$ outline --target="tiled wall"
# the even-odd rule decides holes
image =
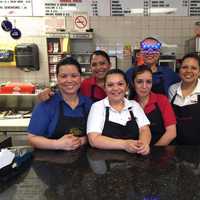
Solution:
[[[118,48],[122,48],[124,44],[131,44],[133,47],[138,45],[139,41],[148,36],[156,36],[162,41],[168,44],[177,44],[178,46],[176,53],[178,59],[184,55],[184,47],[185,41],[193,36],[194,23],[200,20],[199,17],[169,17],[161,16],[159,17],[91,17],[90,20],[91,28],[93,28],[95,37],[94,39],[98,46],[104,47],[109,50],[117,49]],[[0,81],[5,81],[9,80],[14,81],[28,81],[41,83],[48,84],[48,67],[47,58],[46,37],[44,33],[44,29],[43,18],[36,17],[31,23],[32,18],[17,18],[18,26],[22,31],[22,38],[17,41],[17,43],[30,42],[38,44],[40,53],[40,71],[32,72],[24,72],[18,69],[8,68],[4,68],[0,67]],[[0,30],[0,42],[7,40],[8,42],[12,40],[8,35],[8,34]],[[120,61],[120,67],[126,69],[130,64],[130,60],[124,59],[124,61],[121,56]],[[68,17],[67,20],[67,27],[70,31],[72,28],[72,18]],[[0,21],[4,19],[0,18]]]

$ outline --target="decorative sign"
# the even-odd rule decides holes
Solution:
[[[74,26],[74,30],[81,32],[85,32],[87,28],[88,29],[89,27],[89,20],[88,13],[86,12],[74,12],[73,20]]]
[[[48,33],[64,32],[66,31],[65,20],[65,18],[63,17],[45,17],[45,32]]]
[[[0,16],[32,16],[32,0],[0,0]]]
[[[13,28],[10,33],[10,34],[13,39],[19,39],[21,36],[21,31],[19,29],[15,28]]]

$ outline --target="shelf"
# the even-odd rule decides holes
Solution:
[[[84,52],[86,53],[82,52],[73,52],[75,53],[71,53],[71,55],[91,55],[93,53],[91,52],[92,53]]]
[[[49,65],[55,65],[60,61],[56,62],[49,62]]]
[[[59,55],[68,54],[66,53],[62,52],[64,53],[60,52],[55,53],[57,52],[53,53],[48,53],[48,56],[55,55]]]

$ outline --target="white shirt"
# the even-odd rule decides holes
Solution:
[[[104,98],[104,99],[93,104],[89,113],[87,124],[87,133],[89,133],[93,132],[102,134],[104,126],[106,113],[106,107],[109,107],[109,121],[111,121],[120,124],[124,126],[128,123],[127,122],[131,120],[131,116],[129,111],[128,108],[132,106],[132,111],[137,123],[138,127],[140,128],[146,125],[149,125],[150,123],[145,114],[143,110],[140,106],[136,101],[132,100],[131,101],[124,98],[125,105],[122,111],[118,111],[111,107],[109,103],[108,97]]]
[[[180,106],[184,106],[194,104],[198,102],[198,95],[200,95],[200,81],[199,78],[197,84],[195,88],[191,94],[185,97],[182,94],[181,86],[182,82],[177,83],[170,86],[169,91],[169,95],[170,101],[171,101],[176,93],[177,93],[176,97],[174,101],[174,104]]]

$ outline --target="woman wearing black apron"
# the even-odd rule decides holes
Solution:
[[[141,154],[144,155],[149,153],[149,145],[151,136],[150,131],[148,126],[149,122],[144,113],[141,107],[134,101],[130,101],[125,98],[124,97],[128,87],[127,80],[125,74],[120,69],[114,69],[109,71],[106,75],[105,80],[105,89],[107,96],[106,98],[93,104],[88,117],[87,128],[87,132],[90,144],[94,147],[104,149],[122,149],[128,152]]]
[[[177,120],[177,138],[176,140],[177,144],[188,145],[200,145],[200,123],[199,119],[200,113],[200,82],[199,78],[200,72],[200,60],[198,56],[194,54],[188,54],[183,57],[181,66],[179,72],[182,81],[178,83],[171,86],[169,90],[169,96],[175,112]]]
[[[134,98],[141,106],[142,107],[150,122],[150,128],[152,136],[151,144],[163,146],[163,145],[167,145],[171,143],[176,136],[176,119],[171,105],[166,96],[152,92],[151,93],[152,85],[152,72],[150,68],[144,65],[143,65],[139,67],[138,68],[133,75],[132,80],[133,84],[132,82],[133,87],[136,92],[136,96]]]
[[[110,58],[108,54],[105,51],[99,50],[95,51],[90,55],[90,65],[92,73],[92,76],[83,80],[81,84],[80,89],[81,94],[85,96],[90,97],[93,102],[95,102],[101,100],[106,97],[106,94],[104,90],[104,81],[105,75],[110,68],[111,66]],[[52,96],[54,95],[54,92],[49,88],[45,88],[42,92],[38,94],[38,98],[42,101],[46,101],[47,100]]]
[[[35,108],[32,114],[32,117],[28,129],[28,140],[34,147],[44,149],[72,150],[76,149],[87,142],[86,131],[86,123],[87,117],[91,104],[92,103],[90,99],[79,94],[78,91],[80,87],[81,81],[81,70],[80,65],[77,61],[70,57],[66,57],[60,61],[57,65],[56,69],[58,89],[59,89],[52,98],[45,102],[39,103]]]

